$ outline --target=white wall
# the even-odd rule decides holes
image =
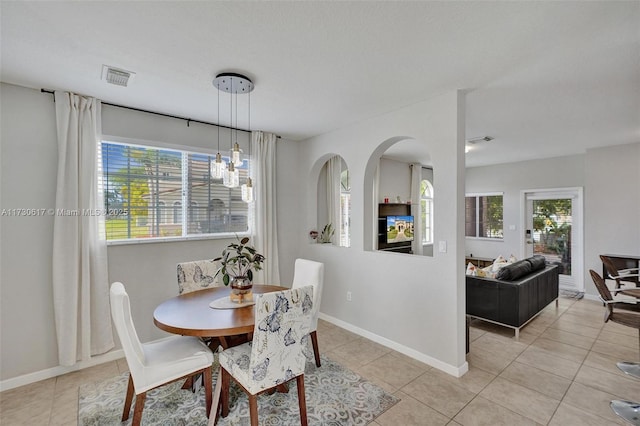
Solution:
[[[54,324],[51,275],[53,217],[12,217],[3,215],[0,219],[1,232],[0,333],[1,352],[0,361],[0,381],[57,367],[57,348]],[[19,208],[47,208],[55,206],[57,147],[53,96],[34,90],[6,84],[0,84],[1,132],[0,207],[4,209]],[[132,300],[132,313],[141,341],[148,341],[167,335],[153,325],[152,312],[160,302],[177,294],[175,265],[181,261],[216,257],[230,241],[226,239],[181,242],[145,243],[125,245],[111,245],[108,249],[110,282],[122,281],[126,286]],[[217,146],[215,127],[193,123],[187,126],[185,121],[105,106],[103,110],[103,133],[122,137],[216,150]],[[278,204],[279,244],[282,285],[289,285],[293,276],[293,260],[298,253],[297,247],[300,231],[298,211],[293,207],[298,203],[300,183],[288,173],[298,174],[298,143],[278,139],[277,146],[277,164],[286,167],[286,172],[277,174]]]
[[[576,155],[538,160],[471,168],[466,169],[465,186],[466,193],[503,192],[504,224],[504,239],[500,241],[490,241],[466,238],[465,255],[472,254],[476,257],[496,258],[501,254],[507,258],[512,254],[520,258],[523,231],[520,227],[522,215],[520,211],[521,190],[568,187],[581,187],[585,186],[584,171],[584,155]],[[512,225],[516,226],[515,230],[508,229]]]
[[[300,178],[307,183],[307,203],[301,207],[306,230],[316,225],[317,178],[329,152],[341,155],[349,166],[352,180],[352,246],[348,248],[309,243],[301,237],[303,256],[326,263],[325,282],[321,311],[331,319],[356,328],[381,341],[392,344],[398,349],[454,374],[462,373],[466,370],[464,332],[464,272],[460,266],[464,250],[463,227],[463,178],[464,100],[455,92],[310,139],[301,144],[300,171]],[[438,187],[435,209],[436,241],[447,241],[447,253],[437,253],[434,258],[372,251],[375,211],[379,200],[373,198],[373,180],[378,159],[393,142],[413,137],[426,143],[433,159],[434,177]],[[346,302],[346,291],[352,291],[353,302]]]
[[[2,230],[0,268],[0,344],[1,348],[0,365],[0,380],[37,371],[58,365],[53,308],[53,295],[51,279],[53,240],[53,216],[30,217],[1,215],[0,222]],[[55,208],[57,162],[57,150],[55,116],[55,109],[52,96],[38,91],[0,83],[1,129],[0,133],[1,165],[0,170],[1,178],[0,209],[38,208]]]
[[[389,198],[389,203],[397,203],[397,197],[400,196],[400,203],[405,203],[410,200],[411,182],[411,174],[410,167],[408,163],[382,157],[380,161],[379,183],[378,198],[377,203],[383,203],[385,197]]]
[[[585,225],[585,270],[592,269],[602,275],[602,264],[599,258],[600,254],[640,255],[640,143],[588,150],[586,155]],[[585,273],[586,281],[586,292],[592,295],[597,295],[597,291],[588,273]]]

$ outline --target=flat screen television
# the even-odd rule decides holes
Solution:
[[[414,216],[398,216],[394,215],[386,217],[386,223],[387,237],[386,241],[388,244],[405,242],[408,241],[413,241],[414,237]]]

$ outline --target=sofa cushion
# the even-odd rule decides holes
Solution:
[[[525,260],[518,261],[508,265],[501,268],[496,275],[496,278],[502,280],[512,281],[524,276],[532,272],[532,266],[530,262],[525,259]]]
[[[470,275],[475,276],[477,268],[476,267],[473,263],[469,262],[467,266],[466,273],[466,275]]]
[[[531,272],[537,271],[545,268],[546,264],[546,260],[544,256],[539,255],[535,255],[535,256],[525,259],[527,261],[531,264]]]

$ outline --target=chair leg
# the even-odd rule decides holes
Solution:
[[[193,376],[189,376],[185,381],[181,389],[190,389],[194,391],[195,391],[194,386],[194,378]]]
[[[208,425],[211,426],[216,425],[220,415],[220,407],[222,387],[221,378],[222,375],[221,370],[222,370],[220,366],[218,366],[218,371],[215,389],[214,388],[212,400],[211,407],[214,411],[214,417],[212,421],[211,417],[210,413],[209,421]]]
[[[250,395],[252,394],[248,395],[250,412],[250,416],[251,426],[258,426],[258,416],[257,399],[257,395]]]
[[[134,416],[132,422],[132,426],[140,426],[146,397],[146,392],[136,395],[136,401],[134,411]]]
[[[205,389],[206,405],[206,411],[207,417],[210,417],[210,414],[212,406],[212,367],[204,369],[203,376]]]
[[[303,426],[308,426],[307,417],[306,402],[304,384],[304,373],[296,377],[297,383],[299,405],[301,424]]]
[[[134,393],[134,389],[133,380],[131,374],[129,376],[127,391],[125,398],[125,402],[121,421],[126,421],[129,417],[130,410],[133,397]]]
[[[228,349],[230,346],[228,342],[227,341],[226,337],[222,336],[219,337],[220,344],[223,348],[224,349]]]
[[[220,373],[221,378],[220,379],[222,384],[221,397],[221,402],[222,408],[221,417],[227,417],[229,410],[229,386],[230,376],[228,372],[223,368],[221,368]]]
[[[315,359],[316,366],[319,367],[321,366],[319,350],[318,345],[317,334],[317,330],[315,330],[310,333]]]

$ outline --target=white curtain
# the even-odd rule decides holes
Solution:
[[[420,193],[422,177],[422,165],[418,163],[410,163],[411,175],[411,191],[410,195],[412,204],[412,214],[414,217],[414,239],[412,245],[413,254],[422,255],[423,253],[422,236],[422,223],[421,200],[421,193]]]
[[[278,255],[276,199],[276,135],[259,131],[252,132],[252,152],[253,176],[255,195],[255,221],[253,240],[257,251],[266,257],[262,271],[258,271],[253,282],[280,285]]]
[[[331,223],[335,232],[332,238],[332,244],[340,244],[341,222],[341,211],[340,207],[342,161],[341,156],[332,156],[327,162],[327,213],[328,223]]]
[[[114,347],[109,301],[109,290],[106,243],[101,223],[104,219],[100,212],[104,208],[103,195],[98,189],[99,170],[98,147],[101,131],[101,101],[64,92],[55,91],[55,96],[58,148],[58,165],[56,195],[56,211],[73,213],[68,215],[59,213],[55,215],[53,242],[53,289],[55,321],[60,365],[67,366],[105,352]]]

